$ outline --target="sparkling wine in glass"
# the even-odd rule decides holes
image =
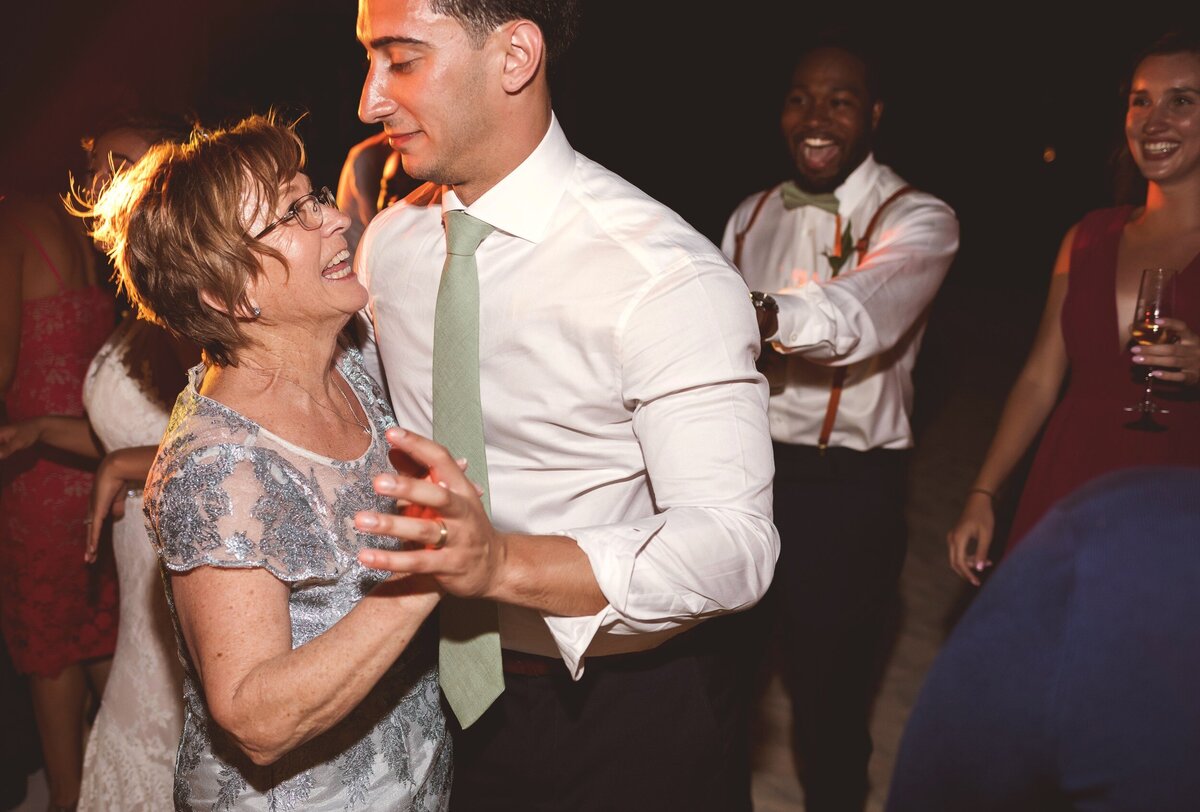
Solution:
[[[1143,269],[1131,331],[1131,342],[1140,345],[1155,345],[1175,342],[1179,337],[1161,325],[1156,320],[1172,315],[1174,307],[1175,270],[1167,268],[1150,268]],[[1145,367],[1142,375],[1143,391],[1141,400],[1132,406],[1124,407],[1126,411],[1140,413],[1141,418],[1130,426],[1134,428],[1162,431],[1166,428],[1153,421],[1151,415],[1156,413],[1165,414],[1169,411],[1157,405],[1152,398],[1155,367]]]

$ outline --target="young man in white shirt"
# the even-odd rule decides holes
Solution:
[[[364,555],[363,563],[400,572],[432,572],[449,594],[497,601],[505,675],[500,699],[457,736],[453,809],[731,810],[749,807],[747,773],[732,753],[742,748],[725,706],[729,687],[712,668],[701,619],[748,608],[765,595],[779,550],[771,520],[772,456],[766,416],[767,389],[753,366],[760,340],[745,284],[720,251],[668,209],[572,149],[552,111],[545,69],[570,40],[576,14],[573,2],[361,0],[357,32],[370,57],[359,116],[383,126],[407,173],[432,182],[374,218],[361,241],[355,267],[368,286],[378,350],[399,422],[409,432],[394,442],[442,483],[396,477],[375,484],[380,493],[426,509],[425,517],[360,515],[358,527],[436,548]],[[492,227],[474,252],[478,276],[479,388],[486,467],[474,463],[463,473],[429,437],[436,422],[435,319],[447,250],[443,221],[462,223],[461,211]],[[491,501],[490,519],[474,487],[478,483]]]
[[[868,720],[906,548],[905,501],[911,432],[912,374],[930,306],[958,248],[958,225],[953,211],[940,200],[916,190],[872,156],[872,138],[883,111],[868,59],[850,44],[829,41],[808,50],[797,61],[781,115],[782,131],[794,163],[790,180],[745,199],[729,218],[722,244],[751,287],[765,345],[760,365],[771,384],[770,423],[776,458],[775,515],[783,547],[770,602],[779,621],[785,680],[793,701],[795,754],[809,812],[861,810],[867,795],[867,766],[871,749]]]

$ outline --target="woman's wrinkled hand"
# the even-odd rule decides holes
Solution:
[[[452,457],[444,447],[414,433],[392,428],[387,433],[388,443],[416,463],[414,471],[424,472],[423,476],[384,474],[376,477],[373,483],[376,493],[395,500],[399,513],[387,514],[364,511],[356,515],[356,528],[361,531],[395,538],[423,549],[394,551],[368,548],[359,553],[359,560],[367,567],[403,573],[417,573],[433,576],[443,591],[462,597],[486,597],[498,581],[506,551],[506,537],[493,527],[480,500],[480,489],[468,477],[463,461]]]

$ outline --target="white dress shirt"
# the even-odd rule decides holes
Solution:
[[[496,227],[476,252],[480,283],[480,382],[493,523],[502,531],[571,536],[586,554],[609,605],[592,617],[555,617],[508,605],[499,606],[503,647],[562,658],[576,678],[582,673],[582,657],[649,649],[706,616],[753,606],[769,586],[779,548],[771,511],[772,454],[767,419],[767,388],[753,366],[759,340],[745,284],[718,249],[674,213],[607,170],[574,151],[554,119],[544,139],[527,160],[465,210]],[[450,189],[428,185],[371,221],[356,258],[357,270],[370,292],[373,325],[383,369],[400,425],[428,436],[431,431],[433,321],[440,275],[446,254],[442,212],[465,208]]]
[[[744,241],[740,269],[750,289],[773,293],[779,305],[779,330],[771,339],[775,348],[787,355],[787,388],[770,398],[771,437],[781,442],[816,446],[827,409],[834,367],[849,366],[829,445],[857,450],[911,448],[912,373],[932,303],[957,250],[959,230],[954,212],[936,197],[917,191],[900,196],[885,209],[873,232],[868,251],[860,264],[853,250],[835,279],[828,257],[836,240],[837,215],[810,205],[787,211],[778,188],[772,190]],[[881,204],[905,183],[895,172],[868,156],[836,191],[843,232],[848,224],[856,242]],[[733,258],[736,233],[744,229],[762,193],[755,193],[740,204],[727,223],[721,246]]]

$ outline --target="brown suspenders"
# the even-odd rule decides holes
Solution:
[[[830,396],[818,441],[818,449],[823,454],[827,447],[834,423],[847,371],[847,366],[835,367]],[[898,189],[886,199],[875,212],[855,246],[858,263],[862,261],[868,251],[870,239],[884,210],[894,201],[903,195],[916,190],[911,185],[905,185]],[[745,227],[734,235],[735,243],[734,263],[740,270],[742,250],[746,235],[757,219],[762,208],[769,196],[776,189],[772,188],[763,192],[756,204]]]

